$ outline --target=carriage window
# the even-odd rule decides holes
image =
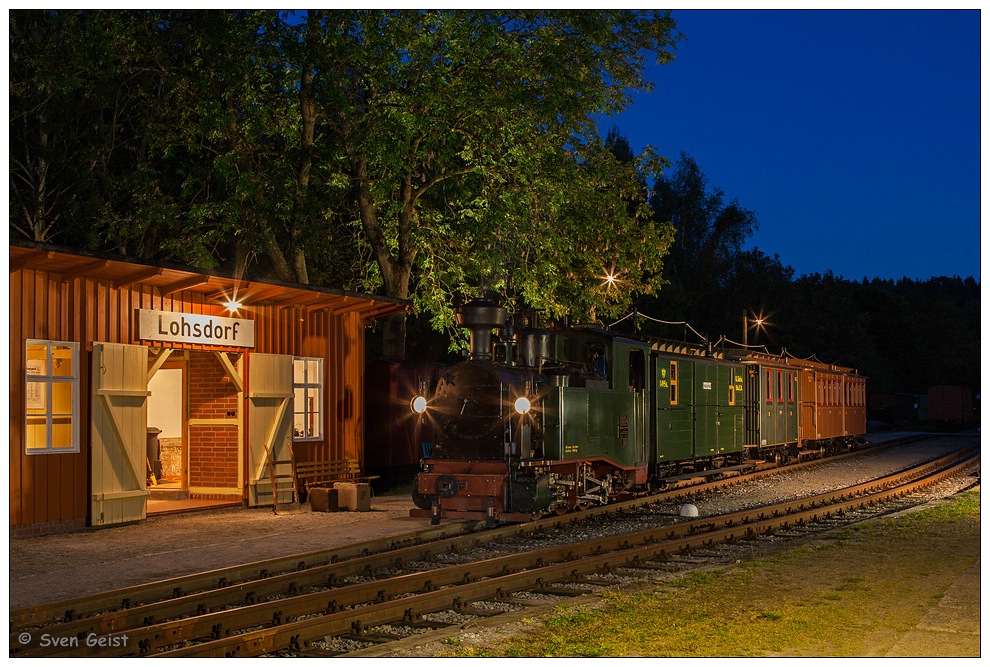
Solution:
[[[323,383],[323,358],[295,357],[293,361],[293,390],[294,394],[293,411],[293,435],[295,440],[314,440],[323,438],[322,429],[323,425],[322,412]]]
[[[629,358],[629,389],[636,392],[645,390],[645,359],[642,350],[631,350]]]
[[[777,389],[778,402],[784,402],[783,374],[782,369],[777,371],[777,380],[778,384]]]
[[[678,383],[677,372],[677,361],[670,361],[670,405],[678,405],[678,392],[677,387]]]
[[[767,368],[766,373],[766,403],[772,403],[772,370]]]
[[[795,385],[796,379],[793,372],[788,371],[788,378],[787,399],[789,403],[794,403]]]
[[[736,395],[735,386],[731,383],[728,388],[729,389],[728,400],[728,406],[735,406]]]
[[[79,398],[78,343],[28,340],[26,344],[26,409],[25,448],[27,454],[73,453],[80,451],[79,432]]]

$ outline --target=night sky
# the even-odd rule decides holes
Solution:
[[[631,109],[601,123],[603,134],[615,125],[637,152],[648,143],[675,163],[682,152],[694,158],[712,186],[724,190],[726,203],[734,199],[757,214],[761,226],[748,244],[794,268],[797,275],[829,272],[853,280],[872,277],[925,279],[941,275],[980,278],[980,12],[975,10],[929,11],[676,10],[671,13],[686,39],[679,41],[674,62],[651,70],[654,92],[635,96]]]

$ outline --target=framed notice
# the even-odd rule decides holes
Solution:
[[[41,411],[46,411],[46,382],[32,381],[28,378],[26,390],[26,406],[28,410]],[[26,374],[29,378],[32,376],[45,376],[46,361],[42,359],[29,359],[26,363]]]

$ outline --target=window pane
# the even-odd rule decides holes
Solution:
[[[47,413],[47,382],[29,381],[26,384],[26,405],[28,414],[38,414],[43,415]]]
[[[26,427],[26,447],[28,451],[35,450],[45,450],[47,447],[47,420],[43,417],[39,418],[29,418]]]
[[[307,434],[310,437],[319,437],[322,435],[321,428],[322,425],[320,403],[320,391],[316,388],[308,390],[308,396],[307,409],[309,416],[308,426],[309,430]]]
[[[74,376],[72,347],[54,345],[52,351],[52,376],[69,377]]]
[[[47,345],[31,344],[27,344],[27,376],[41,376],[48,375],[47,360]]]
[[[54,418],[53,424],[52,445],[53,449],[72,449],[74,446],[73,437],[72,416]]]
[[[305,359],[293,359],[293,382],[296,384],[301,384],[305,382]]]
[[[307,382],[310,384],[322,384],[322,375],[320,371],[322,363],[322,359],[312,359],[307,361]]]
[[[73,385],[65,382],[53,382],[52,387],[52,414],[71,415],[73,411]]]
[[[306,418],[305,409],[306,402],[305,399],[305,390],[297,386],[294,390],[294,406],[293,433],[294,437],[305,437]]]

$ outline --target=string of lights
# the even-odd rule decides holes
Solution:
[[[648,316],[634,309],[626,315],[606,326],[605,329],[611,329],[615,326],[631,318],[648,320],[659,324],[677,326],[683,326],[697,336],[703,343],[707,344],[709,340],[685,321],[668,321]],[[713,347],[728,345],[741,349],[761,351],[768,355],[772,354],[765,344],[748,344],[739,342],[722,335]],[[799,357],[789,352],[786,348],[782,348],[778,356],[782,359],[793,359],[799,361],[811,361],[825,364],[814,353],[806,357]]]
[[[631,317],[638,319],[640,318],[657,323],[666,325],[683,326],[694,334],[704,342],[707,343],[709,339],[693,328],[687,321],[681,321],[675,322],[662,320],[645,315],[637,310],[634,310],[625,316],[605,327],[609,329]]]

